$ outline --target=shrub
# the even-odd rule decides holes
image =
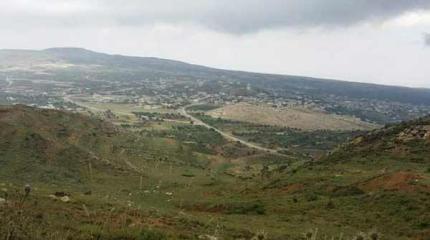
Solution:
[[[232,205],[228,207],[227,214],[256,214],[261,215],[265,214],[266,210],[264,205],[262,202],[258,201],[254,202],[245,202],[233,204]]]
[[[162,233],[157,231],[145,229],[146,230],[142,230],[142,231],[137,239],[138,240],[165,240],[168,238]]]
[[[378,240],[379,238],[379,234],[375,232],[374,232],[370,234],[370,239],[373,240]]]
[[[333,190],[333,196],[339,197],[344,196],[348,196],[361,195],[366,193],[357,187],[355,186],[345,186],[343,187],[338,187]]]
[[[315,193],[311,193],[306,195],[306,200],[310,202],[315,201],[319,199],[318,195],[314,194]]]

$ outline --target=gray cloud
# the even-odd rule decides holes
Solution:
[[[430,47],[430,33],[424,33],[424,37],[423,35],[424,39],[424,44],[429,47]]]
[[[130,0],[126,1],[114,0],[40,0],[36,1],[20,0],[3,0],[0,4],[0,21],[3,26],[7,24],[18,25],[48,25],[57,24],[63,26],[79,26],[83,25],[110,26],[114,24],[124,26],[140,26],[159,23],[187,23],[199,25],[222,32],[237,33],[248,33],[266,29],[286,27],[313,27],[324,26],[328,27],[345,26],[371,21],[383,21],[411,11],[430,10],[430,0],[424,0],[194,0],[160,0],[156,1],[148,0]]]

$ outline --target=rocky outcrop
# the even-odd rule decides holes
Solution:
[[[408,128],[404,130],[397,135],[397,140],[402,142],[406,142],[414,140],[429,140],[430,142],[430,125],[418,125],[410,128]]]

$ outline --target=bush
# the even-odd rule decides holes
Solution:
[[[306,198],[306,200],[310,202],[315,201],[317,201],[319,199],[318,195],[317,195],[313,193],[308,193],[310,194],[307,194],[305,198]]]
[[[146,229],[147,230],[142,230],[142,231],[137,239],[138,240],[166,240],[167,238],[163,233],[156,231],[152,230],[148,230]]]
[[[365,194],[366,193],[357,187],[355,186],[343,186],[341,187],[336,187],[333,191],[333,196],[339,197],[346,196],[352,196]]]
[[[258,201],[254,202],[245,202],[233,204],[228,207],[227,214],[256,214],[261,215],[265,214],[266,210],[264,205],[262,202]]]

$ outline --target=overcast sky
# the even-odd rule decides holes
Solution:
[[[167,58],[220,68],[340,79],[345,80],[430,88],[430,0],[155,0],[0,0],[0,48],[29,49],[39,49],[68,46],[81,47],[103,52],[129,55]]]

